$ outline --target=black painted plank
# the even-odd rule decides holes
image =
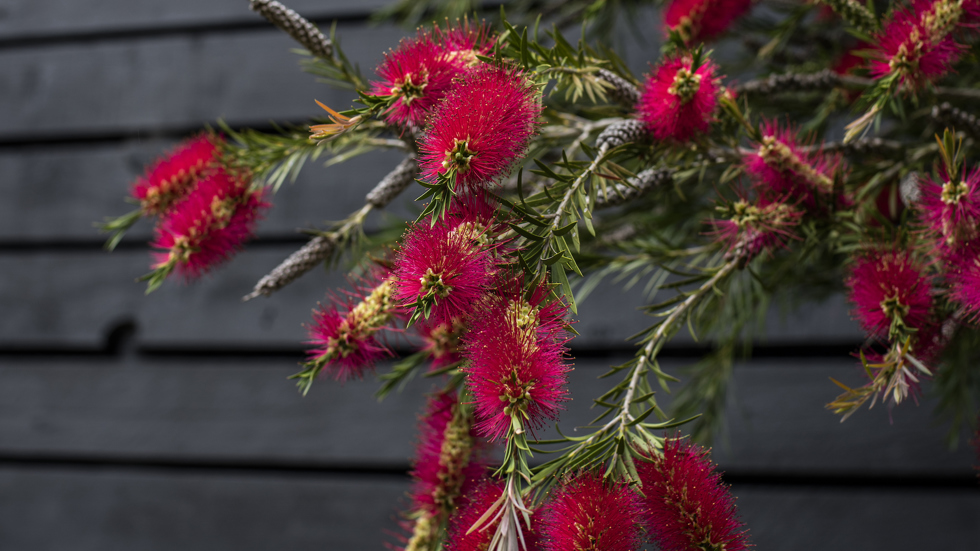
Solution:
[[[980,538],[980,491],[876,490],[856,490],[836,488],[762,488],[746,485],[733,487],[741,514],[750,530],[750,539],[758,548],[785,551],[808,551],[834,549],[914,551],[924,549],[975,549]]]
[[[0,139],[97,135],[160,128],[194,128],[219,118],[237,123],[263,124],[269,119],[303,121],[322,114],[314,98],[340,110],[351,106],[356,93],[326,87],[298,68],[299,57],[289,51],[296,43],[275,28],[213,35],[160,37],[133,42],[93,43],[0,51],[0,129]],[[369,76],[387,48],[395,46],[404,32],[390,26],[370,27],[365,24],[346,24],[338,27],[342,45]]]
[[[166,2],[155,0],[101,0],[97,2],[79,2],[75,0],[5,0],[0,11],[0,40],[73,36],[88,36],[137,29],[145,30],[176,29],[192,26],[224,26],[237,23],[250,23],[263,20],[248,10],[248,0],[210,0],[203,2],[192,0],[170,0]],[[387,4],[387,0],[290,0],[284,3],[305,17],[323,20],[332,18],[363,17],[372,10]]]
[[[4,549],[41,551],[66,549],[147,551],[179,549],[187,550],[346,549],[381,549],[395,527],[394,517],[409,483],[395,478],[224,474],[138,470],[89,470],[7,467],[0,469],[0,544]],[[815,549],[885,549],[896,551],[927,549],[973,549],[980,538],[980,492],[937,490],[864,490],[785,487],[777,489],[746,485],[735,487],[739,509],[750,530],[751,540],[760,549],[811,551]]]
[[[13,551],[50,551],[68,549],[78,551],[233,550],[238,551],[279,549],[302,550],[338,550],[383,549],[384,542],[391,541],[384,530],[394,530],[399,503],[409,486],[407,478],[322,476],[314,477],[96,470],[0,468],[0,548]]]
[[[407,465],[413,447],[415,420],[423,402],[420,394],[438,384],[432,380],[415,380],[404,392],[377,403],[373,396],[377,383],[371,380],[340,385],[328,380],[318,380],[308,396],[301,398],[286,377],[298,369],[293,360],[270,358],[158,358],[138,356],[130,359],[3,360],[0,364],[0,457],[68,459],[75,457],[126,461],[295,466],[396,468]],[[943,445],[943,432],[931,419],[933,401],[896,407],[891,416],[882,408],[859,412],[844,423],[822,408],[837,392],[828,377],[859,383],[858,369],[851,361],[758,359],[736,369],[733,395],[728,410],[728,432],[716,448],[715,457],[724,469],[742,475],[933,476],[970,476],[972,453],[965,447],[952,454]],[[566,435],[592,420],[591,400],[612,385],[614,380],[597,378],[609,364],[621,363],[625,358],[579,359],[570,378],[571,399],[560,421]],[[677,374],[684,360],[667,360],[663,368]],[[669,406],[670,396],[661,393],[662,406]],[[545,429],[540,436],[547,438],[554,433]]]
[[[55,241],[82,241],[94,243],[102,239],[93,225],[107,217],[118,216],[133,209],[134,205],[124,202],[130,192],[130,186],[143,172],[145,166],[171,148],[175,142],[161,139],[149,139],[110,145],[74,145],[48,149],[0,150],[0,192],[9,199],[0,204],[0,242],[21,245],[42,245]],[[271,199],[273,206],[258,227],[259,236],[298,237],[297,229],[324,227],[328,221],[340,220],[361,207],[367,192],[404,158],[404,152],[382,150],[354,158],[344,163],[324,168],[321,161],[309,162],[295,183],[285,183]],[[420,187],[408,190],[388,208],[392,213],[403,218],[415,217],[407,206],[424,190]],[[141,222],[128,233],[127,240],[146,241],[153,235],[151,222]],[[367,230],[377,226],[372,217]]]
[[[299,245],[254,246],[204,279],[187,286],[174,279],[149,296],[143,296],[144,285],[133,280],[149,270],[150,257],[147,252],[131,249],[106,253],[98,250],[49,252],[40,251],[8,252],[0,254],[0,291],[5,315],[0,318],[0,348],[59,346],[99,347],[115,325],[128,320],[138,324],[140,345],[165,348],[266,347],[293,348],[306,337],[302,325],[310,320],[310,309],[329,292],[346,285],[343,272],[317,269],[269,298],[262,297],[243,304],[240,298],[251,290],[254,283],[289,255]],[[581,334],[571,344],[578,348],[628,348],[627,338],[652,321],[636,308],[646,302],[638,288],[625,293],[618,285],[603,284],[580,306],[576,330]],[[764,342],[768,344],[816,344],[857,342],[862,334],[849,318],[847,304],[839,297],[826,303],[810,305],[784,319],[774,310]],[[678,343],[692,344],[692,338],[684,331],[675,338]]]

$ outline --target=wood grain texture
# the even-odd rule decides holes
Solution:
[[[199,473],[192,470],[174,472],[147,470],[118,471],[1,467],[0,472],[0,547],[15,550],[51,551],[69,548],[80,551],[235,550],[250,549],[331,550],[380,549],[396,528],[395,518],[410,483],[398,478]],[[759,548],[786,551],[811,551],[815,549],[883,549],[905,551],[924,549],[973,549],[980,536],[980,493],[967,491],[851,490],[789,487],[777,489],[748,485],[734,487],[740,512],[750,531],[750,541]]]
[[[130,359],[50,360],[5,360],[0,363],[0,457],[108,458],[122,460],[294,465],[381,467],[407,466],[415,436],[415,425],[424,392],[438,385],[437,381],[419,378],[404,391],[379,403],[372,397],[378,383],[370,380],[343,385],[321,378],[304,399],[286,377],[297,370],[294,360],[240,357],[233,359],[158,358],[139,356]],[[837,392],[828,377],[855,383],[860,376],[851,361],[758,359],[737,368],[728,413],[729,424],[715,451],[715,458],[727,471],[753,475],[798,475],[969,476],[972,451],[964,447],[953,454],[947,450],[929,415],[933,402],[903,405],[889,414],[881,408],[860,412],[844,423],[822,408]],[[610,365],[621,363],[626,357],[578,360],[570,378],[571,399],[559,422],[568,435],[592,420],[591,398],[604,392],[613,381],[596,379]],[[667,360],[663,365],[669,372],[682,374],[683,360]],[[660,393],[661,406],[669,409],[670,396]],[[541,438],[551,438],[555,431],[544,428]]]
[[[347,287],[344,272],[317,269],[272,296],[241,303],[241,297],[251,291],[253,284],[300,245],[253,246],[207,277],[186,286],[177,277],[149,296],[143,294],[145,286],[133,279],[149,271],[150,253],[131,249],[106,253],[98,250],[51,253],[40,251],[11,252],[0,254],[0,298],[5,314],[0,320],[0,348],[60,346],[100,347],[114,327],[125,321],[135,322],[139,329],[138,341],[142,346],[180,348],[294,348],[306,336],[302,325],[310,320],[310,310],[330,292]],[[636,308],[647,302],[638,288],[627,292],[612,284],[602,285],[580,305],[574,348],[629,348],[627,338],[648,325],[652,320]],[[839,297],[825,303],[809,305],[786,318],[775,308],[761,343],[780,344],[857,343],[863,334],[849,318],[847,304]],[[693,344],[692,338],[684,331],[675,338],[676,343]]]
[[[361,477],[354,479],[337,476],[302,477],[235,474],[106,471],[100,470],[0,469],[0,547],[9,550],[52,551],[62,549],[85,551],[241,550],[245,549],[340,550],[383,549],[384,541],[391,541],[385,532],[396,528],[394,520],[400,500],[409,487],[406,477]]]
[[[317,99],[337,109],[347,109],[356,97],[352,91],[329,88],[298,68],[299,56],[288,51],[296,46],[287,35],[272,27],[266,30],[198,36],[164,36],[135,41],[0,50],[0,66],[5,67],[0,77],[0,137],[73,136],[144,130],[151,134],[154,129],[194,128],[222,117],[234,126],[242,124],[264,124],[270,119],[300,122],[323,114],[313,100]],[[341,26],[342,44],[367,75],[371,73],[385,50],[396,45],[403,33],[394,27],[370,27],[365,24],[350,24]]]
[[[97,2],[80,2],[73,0],[1,0],[0,5],[0,39],[54,37],[66,35],[90,35],[130,30],[134,28],[148,30],[187,27],[217,26],[238,23],[262,21],[261,17],[248,10],[248,0],[209,0],[205,2],[190,0],[171,0],[164,2],[153,0],[101,0]],[[388,3],[384,0],[288,0],[285,4],[307,18],[327,19],[342,17],[364,17],[373,10]]]

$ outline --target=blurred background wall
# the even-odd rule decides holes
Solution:
[[[345,281],[342,274],[318,270],[268,299],[240,302],[256,280],[306,241],[298,230],[341,218],[361,205],[364,193],[400,160],[396,153],[373,154],[327,169],[311,164],[295,184],[283,187],[255,242],[231,264],[192,286],[169,282],[148,298],[134,279],[148,270],[150,225],[138,225],[114,253],[106,253],[92,222],[130,210],[122,199],[145,164],[210,121],[269,128],[269,120],[299,123],[319,114],[313,98],[339,109],[351,104],[352,92],[327,88],[299,70],[292,40],[249,11],[247,0],[0,0],[0,492],[0,550],[147,550],[382,549],[405,502],[415,420],[428,381],[416,381],[403,393],[377,403],[372,380],[342,386],[321,380],[304,399],[285,378],[297,369],[311,307]],[[861,376],[850,353],[862,339],[841,298],[783,317],[775,313],[753,359],[736,366],[726,429],[714,449],[759,549],[976,549],[980,538],[980,501],[969,448],[948,452],[929,399],[888,412],[882,407],[860,412],[843,424],[822,406],[837,394],[827,377],[854,383]],[[567,432],[589,421],[588,401],[606,388],[595,376],[632,354],[624,339],[643,326],[638,294],[608,284],[583,303],[574,346],[573,400],[561,421]],[[381,0],[292,0],[289,5],[326,28],[335,20],[343,48],[368,74],[405,31],[366,22]],[[678,370],[694,362],[703,348],[682,338],[664,353],[665,368]],[[628,60],[638,73],[658,55],[657,46],[626,37]],[[658,29],[653,12],[639,27]],[[409,192],[394,211],[408,214]]]

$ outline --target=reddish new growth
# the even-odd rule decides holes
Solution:
[[[930,327],[929,317],[932,304],[929,281],[923,273],[922,267],[912,257],[910,251],[894,250],[875,250],[857,259],[846,282],[849,289],[849,298],[855,305],[853,312],[867,331],[878,336],[886,336],[892,340]]]
[[[645,123],[650,133],[658,140],[688,141],[697,135],[707,133],[714,118],[714,114],[718,101],[719,86],[715,74],[715,66],[706,60],[697,69],[693,68],[691,59],[678,57],[666,60],[654,70],[645,85],[637,108],[639,120]]]
[[[445,551],[486,551],[500,521],[484,523],[479,529],[469,530],[499,498],[503,492],[503,485],[486,478],[480,482],[465,495],[466,499],[450,520],[444,547]]]
[[[708,457],[708,452],[698,446],[679,439],[667,439],[662,453],[636,465],[642,486],[646,511],[645,518],[648,530],[662,551],[688,551],[693,549],[719,551],[741,551],[749,548],[747,532],[738,517],[735,500]]]
[[[514,418],[524,426],[538,427],[546,419],[556,419],[562,401],[567,400],[566,377],[570,368],[566,363],[565,337],[549,330],[541,331],[542,321],[553,315],[528,302],[518,293],[507,300],[489,299],[485,307],[472,317],[472,325],[464,344],[464,356],[469,360],[466,383],[473,397],[479,433],[493,440],[505,436]]]
[[[200,276],[214,266],[230,258],[254,232],[255,226],[263,210],[270,205],[263,201],[264,190],[251,189],[249,181],[240,175],[233,175],[221,169],[215,169],[204,176],[193,190],[181,201],[172,207],[156,229],[156,237],[151,246],[166,252],[154,253],[157,262],[152,268],[157,269],[175,270],[188,279]]]
[[[544,551],[632,551],[640,547],[640,521],[643,509],[639,495],[623,483],[606,484],[599,474],[590,472],[568,479],[552,493],[552,497],[543,508],[541,528],[542,547]]]
[[[794,206],[779,201],[769,201],[763,198],[754,205],[743,198],[725,207],[728,218],[711,222],[715,229],[714,234],[719,240],[728,246],[729,254],[749,261],[764,252],[770,252],[783,246],[791,239],[798,238],[794,232],[804,213]]]
[[[471,312],[481,299],[495,272],[491,250],[479,242],[471,231],[462,231],[462,226],[454,227],[442,222],[431,228],[427,220],[411,227],[396,255],[394,272],[395,282],[395,300],[404,307],[416,309],[412,319],[426,319],[433,323],[451,322],[454,318],[464,317]]]
[[[390,322],[397,310],[396,306],[392,301],[392,285],[390,279],[383,279],[355,305],[349,302],[342,310],[337,304],[326,307],[322,306],[313,312],[314,322],[309,332],[310,340],[306,343],[314,346],[309,352],[310,363],[321,366],[339,382],[361,377],[380,358],[392,355],[390,351],[376,340],[375,333]]]
[[[453,79],[460,74],[460,64],[449,57],[444,49],[428,32],[420,30],[415,39],[404,39],[397,49],[385,55],[385,60],[377,67],[377,75],[380,80],[373,82],[372,95],[390,95],[398,97],[384,115],[389,124],[421,126],[436,104],[443,99],[452,87]]]
[[[412,494],[415,507],[433,516],[448,515],[455,510],[459,496],[483,473],[484,468],[477,456],[480,451],[475,432],[471,429],[472,417],[460,402],[454,392],[442,392],[431,397],[421,420],[420,438],[416,453],[416,460],[412,473],[415,483]]]
[[[434,184],[441,175],[450,176],[455,175],[457,187],[474,187],[483,185],[507,174],[513,163],[523,155],[538,126],[537,118],[541,111],[540,91],[519,69],[489,65],[480,65],[459,79],[452,91],[439,105],[431,116],[427,130],[420,142],[420,168],[423,178]]]
[[[840,166],[840,157],[824,155],[821,151],[806,151],[799,146],[793,128],[782,128],[774,121],[766,121],[762,127],[762,140],[757,150],[744,158],[745,171],[753,177],[757,191],[764,197],[774,200],[800,201],[807,208],[813,208],[822,197],[827,197],[832,193],[834,186],[834,174]]]
[[[218,151],[217,147],[222,141],[221,137],[210,135],[202,135],[179,144],[170,154],[157,160],[147,168],[145,175],[134,184],[132,191],[133,197],[139,201],[143,216],[151,216],[164,214],[177,202],[188,194],[205,171],[214,164]]]
[[[911,8],[903,7],[895,10],[892,17],[877,36],[878,46],[877,55],[871,64],[873,74],[877,77],[893,76],[909,88],[916,89],[928,82],[932,82],[949,72],[964,48],[953,40],[953,34],[957,27],[969,24],[977,19],[979,6],[973,1],[953,0],[919,0],[912,3]]]
[[[978,237],[977,227],[980,222],[980,169],[975,169],[967,175],[962,178],[951,178],[943,171],[941,177],[945,182],[936,184],[932,179],[922,178],[919,182],[921,197],[919,204],[923,221],[932,233],[937,236],[940,247],[946,254],[951,253],[961,246]]]
[[[677,32],[685,43],[689,45],[710,40],[727,30],[733,21],[748,11],[751,6],[751,0],[673,0],[667,8],[665,15],[665,25],[668,30]]]

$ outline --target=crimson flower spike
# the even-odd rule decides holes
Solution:
[[[636,464],[644,496],[646,528],[661,551],[684,551],[699,550],[722,551],[742,551],[751,547],[743,524],[738,517],[735,499],[708,457],[708,452],[700,447],[685,440],[675,438],[665,440],[663,452]]]
[[[721,34],[730,27],[733,21],[748,11],[752,4],[752,0],[672,0],[666,9],[664,23],[668,31],[676,32],[686,45],[691,45],[710,40]]]
[[[515,68],[491,65],[480,65],[460,78],[452,90],[433,112],[425,134],[420,142],[420,166],[422,177],[431,184],[436,184],[440,177],[455,178],[456,186],[466,188],[483,186],[505,175],[516,161],[523,156],[538,125],[537,119],[542,109],[539,90],[523,72]]]
[[[632,551],[640,547],[641,531],[640,524],[643,510],[640,496],[624,483],[606,483],[597,472],[585,472],[565,479],[559,487],[552,491],[552,495],[542,509],[541,529],[542,551],[575,551],[592,549],[606,551]]]
[[[504,438],[512,427],[538,427],[547,419],[555,419],[568,395],[566,387],[567,374],[571,369],[567,362],[563,317],[566,308],[560,303],[543,303],[544,297],[532,292],[531,303],[523,297],[521,286],[516,286],[498,296],[495,292],[471,319],[471,328],[464,340],[464,355],[469,362],[463,371],[467,374],[466,383],[473,397],[479,433],[492,439]]]
[[[191,193],[171,209],[157,227],[151,247],[160,251],[153,254],[157,262],[151,267],[155,270],[143,277],[148,281],[148,293],[158,287],[167,276],[175,271],[189,280],[200,276],[215,266],[227,260],[241,248],[245,241],[254,235],[255,227],[264,210],[270,206],[264,199],[264,189],[253,189],[245,176],[217,169],[202,179]]]
[[[869,333],[892,341],[926,329],[932,325],[930,314],[933,304],[930,284],[920,264],[915,261],[909,250],[873,250],[857,259],[846,282],[850,299],[855,305],[854,314]]]
[[[354,378],[358,379],[380,359],[391,354],[389,349],[377,341],[376,334],[393,320],[399,309],[392,299],[393,281],[387,277],[377,277],[378,283],[368,291],[358,303],[344,305],[336,304],[314,310],[314,323],[310,328],[308,344],[314,345],[309,352],[310,359],[304,364],[304,370],[290,377],[298,379],[298,386],[305,395],[314,379],[323,369],[339,382]]]
[[[720,91],[715,65],[706,60],[698,61],[689,56],[669,58],[655,68],[645,84],[637,108],[639,120],[643,122],[653,137],[658,140],[672,140],[678,142],[686,142],[698,135],[708,132],[713,121]]]

